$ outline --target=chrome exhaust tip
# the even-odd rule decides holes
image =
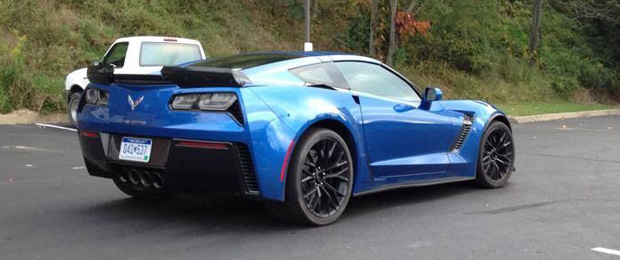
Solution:
[[[163,179],[159,173],[155,172],[151,172],[150,175],[150,179],[152,180],[151,184],[152,182],[153,187],[157,189],[161,189],[163,186]]]
[[[147,188],[151,187],[152,180],[150,176],[148,171],[141,171],[139,175],[141,184],[145,187]]]
[[[136,172],[138,171],[134,169],[128,173],[129,180],[133,185],[137,185],[140,184],[140,177],[138,172]]]
[[[126,171],[122,171],[118,176],[119,180],[123,183],[127,183],[128,182],[127,173]]]

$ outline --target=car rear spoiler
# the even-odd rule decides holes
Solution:
[[[152,85],[175,84],[181,87],[207,87],[230,86],[235,86],[240,87],[247,84],[251,82],[244,74],[237,70],[225,68],[203,67],[193,66],[181,67],[167,66],[162,68],[161,75],[138,75],[114,74],[114,68],[110,66],[94,66],[90,65],[87,70],[87,75],[90,82],[101,84],[109,84],[113,83],[137,85]]]

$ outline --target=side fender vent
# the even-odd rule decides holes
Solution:
[[[245,189],[245,193],[251,195],[259,195],[259,189],[254,168],[252,157],[250,153],[249,148],[244,144],[238,143],[236,145],[241,171],[242,176],[244,183]]]
[[[460,150],[464,144],[471,130],[473,123],[473,117],[466,114],[463,120],[463,124],[458,137],[454,143],[451,150],[452,152],[456,152]]]

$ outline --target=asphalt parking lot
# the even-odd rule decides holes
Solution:
[[[75,132],[32,125],[0,126],[0,259],[327,259],[620,259],[619,255],[591,250],[597,247],[620,250],[620,117],[615,116],[517,125],[513,126],[517,149],[516,171],[505,188],[494,190],[477,189],[465,184],[453,184],[393,191],[354,198],[340,220],[334,225],[317,228],[303,228],[283,223],[269,215],[260,202],[240,200],[219,194],[179,197],[163,203],[145,203],[132,200],[117,190],[111,181],[88,176],[84,168]]]

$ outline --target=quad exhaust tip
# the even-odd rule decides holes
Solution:
[[[140,186],[145,188],[149,188],[162,189],[163,187],[163,178],[160,173],[153,171],[144,170],[140,170],[133,168],[124,168],[124,170],[119,176],[119,180],[124,183],[129,183],[136,186]]]

